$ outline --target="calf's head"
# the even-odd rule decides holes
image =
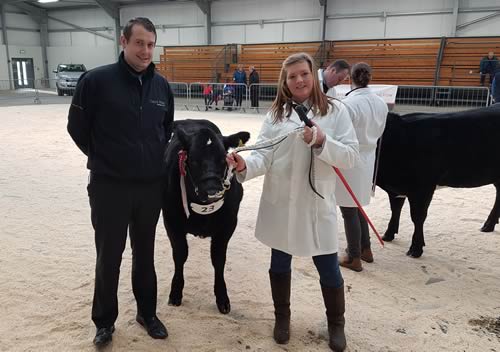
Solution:
[[[226,161],[226,155],[229,148],[235,148],[249,140],[250,136],[249,132],[240,132],[227,136],[223,136],[208,128],[201,128],[193,133],[187,133],[181,129],[176,131],[177,137],[183,149],[187,153],[186,168],[186,182],[187,188],[191,190],[192,195],[196,197],[198,202],[202,204],[209,204],[221,199],[224,195],[224,181],[227,177],[228,169]]]

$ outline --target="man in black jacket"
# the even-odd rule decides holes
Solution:
[[[249,69],[250,74],[249,77],[249,85],[250,93],[251,107],[259,107],[259,88],[258,84],[260,83],[260,78],[258,73],[255,68],[255,66],[250,66]]]
[[[100,347],[110,343],[118,311],[117,293],[121,260],[126,243],[128,228],[132,250],[132,285],[137,304],[137,320],[147,331],[151,337],[163,339],[168,336],[167,330],[156,315],[157,287],[154,260],[155,231],[161,209],[164,187],[165,167],[163,155],[171,133],[174,111],[173,95],[167,81],[155,71],[152,56],[156,41],[155,27],[149,19],[139,17],[131,20],[126,24],[120,39],[123,50],[117,63],[97,68],[88,72],[81,77],[74,94],[68,117],[68,131],[77,146],[88,158],[87,167],[90,171],[88,189],[91,211],[91,219],[94,230],[97,259],[92,317],[97,329],[94,344]]]

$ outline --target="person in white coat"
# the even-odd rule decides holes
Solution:
[[[347,61],[340,59],[332,63],[325,69],[318,69],[318,78],[322,89],[324,93],[333,98],[336,98],[336,92],[335,87],[341,83],[346,80],[349,75],[349,71],[350,67]]]
[[[387,105],[382,98],[375,94],[368,86],[372,76],[370,66],[365,63],[358,63],[353,66],[351,74],[352,89],[342,101],[348,109],[359,142],[360,162],[356,167],[348,170],[341,170],[348,183],[362,206],[369,205],[375,165],[377,141],[381,136],[385,127],[388,110]],[[347,243],[347,255],[341,258],[340,265],[358,272],[363,270],[361,260],[368,262],[373,262],[373,256],[370,245],[368,225],[351,196],[343,186],[336,188],[335,195],[343,217]]]
[[[293,104],[301,104],[309,109],[308,116],[314,128],[304,127],[303,136],[292,134],[279,144],[269,148],[255,150],[245,159],[235,153],[228,155],[228,162],[235,167],[237,179],[242,182],[265,174],[255,233],[256,238],[271,248],[270,282],[275,311],[274,340],[281,345],[289,341],[290,311],[291,263],[293,255],[312,257],[318,271],[328,319],[329,345],[333,351],[345,350],[344,317],[345,305],[343,279],[339,269],[337,253],[338,249],[335,191],[336,183],[332,165],[344,168],[353,167],[359,160],[358,142],[346,108],[338,101],[329,99],[321,90],[312,58],[306,52],[289,56],[283,63],[278,84],[277,96],[263,124],[257,143],[272,139],[290,132],[304,125],[293,108]]]

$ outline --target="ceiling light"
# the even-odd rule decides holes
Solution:
[[[56,2],[60,0],[38,0],[39,3],[47,3]]]

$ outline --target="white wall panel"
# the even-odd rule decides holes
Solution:
[[[321,40],[320,35],[320,21],[313,21],[290,23],[284,23],[284,42],[305,41],[316,41]]]
[[[22,45],[35,46],[40,45],[40,33],[38,32],[25,31],[7,30],[8,41],[9,45]]]
[[[279,42],[283,41],[283,24],[281,23],[271,24],[266,24],[262,26],[258,25],[245,25],[245,43],[270,43]],[[225,28],[229,29],[228,27]]]
[[[256,20],[262,19],[266,20],[273,19],[296,18],[304,18],[319,17],[319,1],[317,0],[227,0],[217,1],[212,3],[212,22]]]
[[[157,46],[169,46],[180,45],[180,38],[179,29],[177,28],[169,28],[167,29],[163,29],[157,30]]]
[[[212,44],[217,44],[238,43],[244,43],[245,39],[245,26],[241,25],[242,26],[216,26],[212,27]]]
[[[384,21],[380,18],[363,18],[353,19],[331,19],[326,22],[326,33],[325,38],[328,40],[342,40],[359,39],[382,38],[384,37]]]
[[[91,69],[103,65],[115,62],[114,47],[111,45],[93,48],[90,50],[85,46],[57,47],[48,47],[47,50],[48,63],[49,67],[49,73],[56,69],[57,65],[61,63],[81,63],[85,65],[87,69]],[[54,74],[51,74],[51,78],[54,78]]]
[[[70,32],[49,32],[49,42],[50,46],[56,46],[54,47],[61,46],[70,46],[71,44],[71,37]]]
[[[120,15],[122,26],[130,19],[134,17],[140,16],[149,18],[155,25],[168,24],[204,24],[205,20],[205,15],[194,2],[182,2],[175,4],[167,4],[132,6],[122,7]]]
[[[207,45],[206,35],[206,31],[204,27],[196,27],[194,28],[179,28],[180,36],[180,42],[183,45]]]
[[[375,1],[367,0],[328,0],[327,9],[328,15],[339,14],[366,13],[373,12],[380,12],[384,11],[389,12],[412,12],[433,10],[452,9],[453,7],[454,0],[430,0],[408,1],[380,0]],[[483,0],[473,1],[473,2],[477,3]],[[473,5],[477,7],[482,5]]]
[[[17,27],[29,29],[39,29],[39,26],[37,22],[33,20],[30,16],[22,14],[12,13],[6,13],[6,23],[8,27]]]
[[[415,16],[388,17],[387,21],[386,38],[407,38],[432,37],[449,36],[451,32],[452,14],[448,15],[437,15]]]
[[[114,28],[114,20],[103,10],[99,8],[93,9],[86,9],[62,11],[55,11],[49,12],[49,16],[81,27],[90,28],[100,27],[104,26]],[[49,18],[49,29],[63,29],[72,28],[67,25]]]

